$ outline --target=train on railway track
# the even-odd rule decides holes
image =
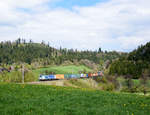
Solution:
[[[40,75],[39,78],[40,81],[56,80],[69,79],[74,79],[85,78],[89,78],[94,77],[103,76],[103,72],[99,71],[101,72],[94,73],[82,74],[62,74],[48,75]]]

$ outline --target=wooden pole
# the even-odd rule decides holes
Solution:
[[[24,85],[24,65],[22,65],[22,82]]]

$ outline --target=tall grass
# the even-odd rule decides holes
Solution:
[[[11,71],[13,72],[8,73],[10,72],[4,72],[0,74],[0,82],[6,82],[21,83],[22,81],[22,72],[20,71]],[[37,80],[36,79],[35,75],[32,73],[34,72],[28,71],[26,73],[25,71],[24,80],[25,82],[29,82]]]

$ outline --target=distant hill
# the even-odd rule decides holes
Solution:
[[[100,47],[97,51],[87,51],[89,50],[84,51],[80,51],[73,49],[65,49],[67,48],[62,49],[61,47],[58,49],[52,47],[48,44],[44,44],[46,43],[44,41],[40,43],[33,43],[31,39],[29,42],[25,42],[27,41],[23,39],[19,39],[13,42],[8,41],[0,43],[0,63],[1,65],[6,64],[10,65],[14,63],[20,63],[24,62],[29,64],[36,63],[46,66],[47,65],[60,65],[65,63],[66,61],[73,64],[77,64],[78,65],[82,63],[87,66],[89,64],[85,64],[82,62],[86,62],[84,61],[89,60],[91,64],[96,64],[101,66],[101,69],[105,63],[106,62],[111,62],[111,61],[120,57],[123,55],[127,55],[124,53],[119,53],[115,51],[110,52],[104,51],[106,52],[103,52]]]

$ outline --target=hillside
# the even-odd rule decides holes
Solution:
[[[149,41],[146,45],[142,46],[140,46],[135,50],[129,53],[129,55],[123,58],[120,58],[112,63],[110,67],[110,74],[126,75],[130,75],[134,78],[139,78],[144,75],[147,75],[145,76],[150,77],[150,43]]]
[[[0,63],[1,65],[8,64],[6,65],[11,65],[15,63],[24,63],[33,64],[37,66],[39,65],[43,66],[52,65],[60,65],[66,62],[67,61],[70,63],[76,64],[80,64],[81,59],[83,63],[84,60],[89,60],[90,62],[91,63],[97,65],[99,64],[103,66],[104,65],[106,61],[110,61],[110,62],[115,59],[121,57],[121,55],[125,55],[124,53],[120,54],[120,53],[114,51],[112,52],[108,52],[106,51],[104,52],[100,49],[96,51],[79,51],[75,49],[65,49],[67,48],[62,49],[61,47],[58,49],[54,48],[49,45],[49,42],[47,45],[44,41],[40,43],[35,43],[31,40],[28,42],[23,39],[19,39],[13,42],[8,41],[0,43]]]
[[[84,72],[82,71],[88,72],[92,72],[92,70],[87,67],[83,65],[78,66],[72,65],[68,65],[70,66],[50,66],[45,68],[41,68],[39,69],[33,70],[33,74],[34,73],[38,76],[41,74],[45,74],[46,70],[48,73],[52,73],[52,72],[56,74],[69,74],[73,73],[74,74],[78,74],[80,72]]]
[[[88,89],[84,89],[67,87],[45,86],[37,85],[30,85],[8,84],[0,84],[0,102],[1,100],[0,107],[0,113],[3,114],[21,114],[25,115],[27,114],[50,115],[48,114],[57,115],[64,115],[68,114],[75,115],[98,115],[103,114],[112,115],[128,115],[126,114],[133,115],[147,115],[150,111],[150,101],[149,97],[136,95],[135,94],[113,93],[100,91]]]

